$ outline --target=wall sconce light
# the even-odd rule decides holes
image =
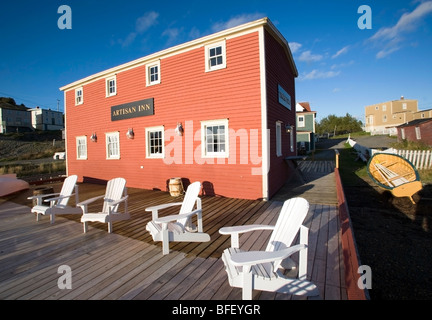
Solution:
[[[134,139],[134,132],[132,128],[131,128],[127,131],[126,135],[128,139]]]
[[[178,121],[177,126],[175,130],[175,132],[178,136],[182,136],[184,131],[184,130],[181,123],[179,122]]]
[[[93,133],[90,138],[92,142],[97,142],[97,137],[96,133]]]
[[[293,129],[294,128],[290,125],[286,125],[286,133],[291,133],[291,132]]]

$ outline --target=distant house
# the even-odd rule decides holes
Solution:
[[[64,126],[63,112],[54,111],[50,109],[43,109],[39,107],[35,107],[37,108],[30,109],[31,115],[31,123],[33,128],[39,130],[47,131],[48,130],[63,130]]]
[[[377,134],[383,134],[396,135],[397,131],[396,127],[413,120],[423,118],[430,118],[432,114],[431,112],[418,110],[418,101],[413,99],[406,99],[402,96],[399,100],[394,100],[376,104],[365,107],[365,131],[371,133],[372,135]]]
[[[19,106],[11,104],[3,103],[0,106],[0,133],[23,132],[27,132],[32,131],[31,122],[31,115],[28,110],[25,106]]]
[[[404,140],[418,142],[422,142],[431,146],[432,146],[432,118],[427,119],[419,119],[411,121],[405,124],[403,124],[397,127],[397,133],[399,141]]]
[[[307,153],[311,152],[315,150],[315,129],[316,111],[312,111],[309,102],[300,102],[296,104],[296,124],[297,132],[296,130],[297,140],[297,148],[299,153]]]

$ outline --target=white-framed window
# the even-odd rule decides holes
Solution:
[[[383,115],[383,122],[387,122],[387,115]]]
[[[382,111],[386,111],[386,105],[383,105],[382,107]]]
[[[106,133],[106,158],[109,159],[120,159],[120,147],[119,136],[119,132],[113,132],[109,133]]]
[[[82,160],[86,160],[87,158],[87,137],[85,136],[78,136],[80,137],[76,137],[76,143],[77,159]]]
[[[152,64],[147,65],[146,72],[147,72],[146,81],[147,86],[158,84],[161,82],[160,61],[157,62]]]
[[[415,127],[416,139],[420,140],[421,138],[421,134],[420,127]]]
[[[106,95],[107,97],[114,96],[117,94],[116,85],[116,78],[115,76],[106,79]]]
[[[146,157],[149,158],[164,158],[164,126],[160,126],[156,127],[146,128]]]
[[[220,42],[205,46],[205,58],[206,64],[205,68],[206,72],[226,68],[226,45],[225,41],[221,41],[223,42]]]
[[[202,121],[201,126],[202,158],[229,158],[229,136],[228,119],[223,119],[219,120]]]
[[[278,121],[276,123],[276,154],[278,157],[282,156],[282,122]]]
[[[303,116],[299,116],[298,119],[298,127],[305,127],[305,117]]]
[[[79,105],[83,104],[83,88],[79,88],[75,90],[75,105]]]
[[[402,103],[402,109],[405,110],[407,109],[407,104],[406,103]]]

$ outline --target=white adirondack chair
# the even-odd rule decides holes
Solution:
[[[188,186],[183,202],[169,203],[146,208],[146,211],[152,212],[152,220],[147,224],[146,228],[152,236],[154,241],[162,241],[163,253],[165,255],[169,253],[169,242],[205,242],[210,241],[210,236],[206,233],[203,232],[201,199],[198,197],[201,187],[201,182],[194,182]],[[159,211],[174,206],[181,206],[179,214],[159,217]],[[198,226],[192,225],[192,218],[195,214],[196,216]],[[195,202],[196,204],[196,209],[194,210]]]
[[[68,206],[69,199],[75,194],[75,205],[79,202],[78,188],[77,181],[77,175],[71,175],[64,180],[61,190],[59,193],[44,194],[36,195],[27,198],[30,200],[36,199],[36,204],[31,210],[31,212],[36,214],[36,221],[39,221],[40,215],[49,215],[51,224],[55,223],[55,214],[81,214],[83,213],[81,208],[77,206],[75,207]]]
[[[285,294],[319,296],[318,288],[311,282],[307,280],[307,260],[308,228],[302,225],[309,209],[309,203],[304,198],[292,198],[284,202],[275,226],[257,225],[225,227],[218,231],[224,235],[231,235],[231,247],[224,250],[222,257],[228,276],[229,283],[233,287],[242,288],[242,299],[251,301],[253,290],[285,293]],[[256,230],[273,230],[265,251],[242,251],[239,247],[239,234]],[[287,269],[298,268],[296,277],[288,276],[284,274]],[[299,262],[298,266],[288,257],[299,251]],[[294,240],[300,231],[299,244],[293,245]]]
[[[126,180],[123,178],[114,178],[116,179],[109,180],[106,187],[105,195],[98,196],[78,203],[78,206],[82,207],[83,213],[81,219],[84,229],[84,233],[86,233],[88,228],[88,222],[99,222],[108,224],[108,232],[112,234],[113,226],[113,222],[130,219],[130,215],[128,211]],[[88,213],[88,205],[97,200],[103,198],[103,204],[102,211],[95,213]],[[124,212],[118,212],[118,209],[121,203],[124,203]]]

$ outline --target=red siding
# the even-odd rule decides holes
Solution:
[[[426,121],[416,125],[407,126],[403,127],[403,128],[405,132],[405,139],[409,141],[418,142],[422,142],[428,145],[432,146],[432,120],[430,121]],[[420,129],[420,133],[421,139],[417,139],[417,137],[415,129],[417,127],[421,128]],[[401,128],[398,128],[398,140],[402,140],[401,132]]]
[[[287,55],[280,43],[266,31],[265,36],[266,63],[267,91],[267,99],[268,111],[267,115],[268,123],[268,127],[270,130],[270,169],[268,178],[269,182],[269,197],[275,194],[285,183],[289,175],[289,167],[285,161],[286,157],[296,155],[296,137],[295,132],[290,133],[293,134],[294,152],[290,152],[290,134],[286,133],[285,126],[290,125],[295,126],[295,86],[293,70],[291,69]],[[291,110],[289,110],[278,102],[278,84],[291,95]],[[276,156],[276,121],[282,121],[282,156]]]
[[[67,110],[66,119],[68,154],[68,174],[78,174],[81,181],[85,178],[106,180],[119,176],[126,177],[128,187],[167,190],[167,181],[173,177],[181,177],[191,182],[199,180],[206,186],[205,191],[228,197],[254,199],[262,197],[262,177],[258,175],[251,175],[252,168],[260,167],[261,163],[253,163],[250,155],[246,164],[240,163],[240,156],[235,157],[240,149],[240,138],[234,143],[230,143],[230,159],[223,159],[223,164],[202,163],[200,148],[201,143],[199,135],[194,142],[194,136],[201,126],[200,121],[229,118],[229,128],[237,133],[246,132],[249,139],[252,128],[258,132],[258,150],[261,150],[261,119],[259,51],[258,32],[226,40],[227,68],[206,73],[204,66],[205,61],[204,48],[199,48],[166,58],[161,60],[161,84],[147,87],[145,79],[146,66],[140,66],[117,74],[117,96],[105,98],[105,78],[83,85],[83,104],[79,106],[74,105],[74,89],[66,93]],[[178,163],[167,164],[167,159],[146,159],[145,152],[146,145],[145,128],[164,125],[167,139],[178,122],[182,122],[185,129],[183,137],[177,138],[183,151]],[[112,106],[141,100],[154,97],[154,115],[127,120],[111,121],[110,111]],[[106,160],[105,133],[120,131],[120,160]],[[76,160],[76,136],[85,135],[89,138],[95,131],[99,140],[95,143],[87,140],[88,160]],[[129,127],[134,129],[136,139],[130,140],[125,137]],[[192,146],[193,156],[190,152],[185,154],[186,146]],[[174,140],[173,136],[165,143],[166,148]],[[170,155],[166,149],[166,157],[174,157],[174,150]]]

